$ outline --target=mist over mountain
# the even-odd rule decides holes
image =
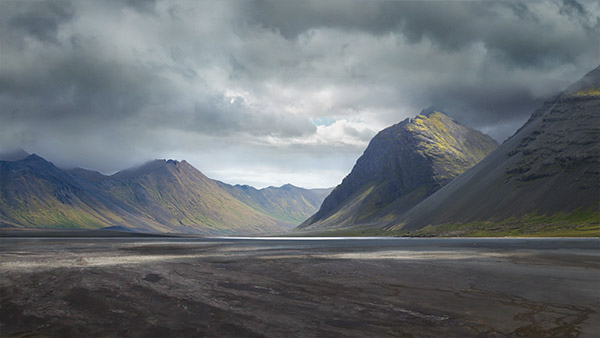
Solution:
[[[0,153],[0,161],[16,161],[24,159],[30,155],[29,153],[22,149],[16,149],[16,150],[5,152]]]

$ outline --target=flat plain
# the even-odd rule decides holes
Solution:
[[[514,238],[413,239],[403,238],[112,238],[38,238],[0,237],[0,335],[36,337],[117,337],[132,336],[155,337],[326,337],[600,337],[600,239]]]

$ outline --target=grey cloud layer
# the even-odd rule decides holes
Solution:
[[[544,97],[558,91],[599,63],[600,5],[594,1],[466,1],[462,2],[360,1],[142,1],[7,1],[0,2],[0,149],[20,147],[43,154],[65,165],[81,165],[109,172],[153,157],[176,155],[205,162],[198,167],[217,174],[233,166],[260,165],[249,159],[260,158],[262,167],[287,172],[279,160],[282,151],[293,152],[298,171],[288,179],[302,185],[302,173],[326,168],[343,173],[377,130],[415,114],[426,106],[436,105],[467,124],[480,128],[501,141],[515,131]],[[215,149],[236,149],[234,158],[207,165]],[[338,168],[329,160],[326,166],[314,163],[326,154],[347,157]],[[323,118],[338,122],[330,126],[318,127],[312,122]],[[324,185],[342,178],[323,178]]]

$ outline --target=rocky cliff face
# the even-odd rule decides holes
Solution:
[[[370,224],[381,226],[409,209],[471,167],[497,147],[497,143],[491,138],[473,129],[460,124],[448,116],[432,108],[423,111],[413,119],[408,119],[381,131],[373,139],[350,173],[343,181],[324,201],[319,211],[300,226],[301,229],[316,229]]]
[[[487,158],[395,221],[396,225],[389,229],[416,230],[428,225],[461,224],[476,222],[501,223],[505,225],[508,219],[515,231],[523,231],[531,233],[532,229],[522,229],[533,224],[525,218],[535,215],[546,215],[545,226],[553,222],[552,215],[561,215],[563,225],[570,222],[567,216],[579,211],[571,225],[581,225],[599,222],[598,205],[600,193],[600,69],[597,68],[563,92],[547,101],[532,116],[526,124]],[[588,217],[582,217],[581,212],[587,212]],[[557,223],[558,230],[562,225]]]

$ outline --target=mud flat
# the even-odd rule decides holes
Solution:
[[[198,336],[225,337],[366,337],[600,337],[600,241],[596,239],[311,239],[69,238],[2,238],[0,244],[0,336],[84,337],[101,336],[185,337]]]

